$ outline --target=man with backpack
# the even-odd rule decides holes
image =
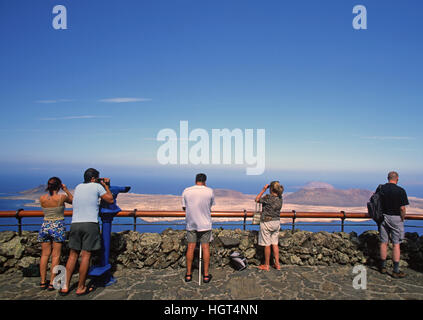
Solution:
[[[405,190],[397,185],[398,184],[399,176],[397,172],[392,171],[388,175],[388,183],[380,186],[377,191],[380,196],[381,209],[383,213],[383,219],[379,225],[380,241],[380,257],[381,259],[380,272],[384,274],[386,273],[386,266],[387,250],[389,239],[391,239],[393,246],[393,250],[392,257],[394,266],[393,270],[392,277],[397,278],[402,278],[406,276],[404,273],[399,270],[400,254],[400,245],[404,238],[404,223],[406,212],[406,205],[409,205],[408,197]]]

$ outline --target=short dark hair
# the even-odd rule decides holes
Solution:
[[[99,171],[93,168],[90,168],[86,170],[84,174],[84,183],[88,183],[91,182],[92,178],[99,178]]]
[[[196,177],[195,182],[197,183],[198,182],[202,182],[202,183],[206,182],[207,178],[207,177],[204,173],[200,173],[196,175]]]
[[[392,171],[388,173],[388,181],[390,181],[398,179],[399,176],[397,172],[393,171]]]
[[[50,195],[53,195],[53,191],[59,191],[62,185],[62,184],[61,180],[57,177],[51,177],[48,181],[47,188],[46,187],[45,191],[48,191]]]

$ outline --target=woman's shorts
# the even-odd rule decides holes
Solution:
[[[42,225],[38,235],[38,241],[41,242],[51,242],[49,241],[58,242],[64,242],[65,240],[65,234],[66,228],[65,230],[64,220],[45,220]]]
[[[278,220],[273,220],[275,221],[261,222],[260,225],[260,230],[258,240],[258,244],[261,246],[265,246],[274,245],[278,244],[280,227],[280,221]]]

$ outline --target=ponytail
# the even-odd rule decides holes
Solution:
[[[47,189],[46,187],[45,191],[48,191],[50,195],[53,195],[54,190],[55,191],[59,191],[62,185],[62,184],[61,180],[57,177],[53,177],[48,180]]]
[[[270,184],[270,192],[276,193],[277,194],[279,198],[281,198],[284,190],[284,187],[281,185],[280,185],[279,181],[272,181]]]

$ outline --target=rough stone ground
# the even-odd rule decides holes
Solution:
[[[213,278],[210,283],[199,286],[197,269],[193,272],[193,282],[185,283],[183,279],[185,273],[185,269],[165,270],[143,269],[125,269],[115,272],[117,282],[111,286],[104,288],[100,287],[94,292],[82,297],[77,297],[74,290],[66,297],[61,296],[56,292],[41,291],[38,286],[40,278],[25,278],[19,273],[0,274],[0,299],[25,300],[56,300],[81,299],[116,300],[139,299],[143,300],[160,299],[172,300],[177,299],[186,300],[255,299],[278,300],[301,299],[341,299],[345,300],[386,299],[423,299],[423,274],[410,269],[404,269],[408,276],[403,279],[394,279],[389,274],[383,275],[371,268],[367,268],[367,290],[355,290],[352,285],[353,279],[356,275],[352,273],[352,267],[344,266],[333,266],[329,267],[315,266],[282,266],[282,270],[278,271],[273,269],[268,272],[250,266],[247,270],[239,272],[229,267],[211,269]],[[76,284],[78,276],[74,275],[71,284]]]

